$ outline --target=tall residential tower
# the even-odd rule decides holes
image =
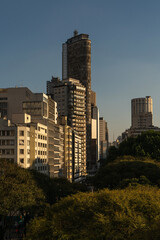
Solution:
[[[152,117],[153,113],[152,98],[149,96],[144,97],[146,98],[138,98],[132,99],[131,103],[132,119],[132,128],[146,128],[152,126]]]
[[[87,146],[87,162],[88,168],[90,168],[91,152],[90,154],[91,133],[91,41],[88,34],[80,34],[79,35],[77,31],[74,31],[74,36],[66,41],[63,45],[62,48],[62,79],[64,80],[69,78],[73,78],[79,80],[82,85],[86,88],[86,122],[87,126],[86,130]]]

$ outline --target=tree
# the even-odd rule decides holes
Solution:
[[[72,183],[67,180],[68,179],[62,178],[51,178],[48,176],[38,172],[34,170],[31,170],[31,173],[39,188],[42,189],[43,192],[46,198],[46,202],[51,205],[56,202],[60,200],[62,198],[72,194],[76,193],[80,191],[85,192],[87,191],[87,189],[86,185],[78,183]]]
[[[47,211],[44,217],[34,219],[28,227],[26,240],[73,240],[77,239],[82,240],[82,239],[89,240],[132,240],[160,240],[160,229],[159,225],[160,217],[160,189],[142,186],[140,187],[132,188],[128,188],[124,190],[117,190],[111,191],[107,189],[94,193],[81,193],[65,198],[53,205],[53,207]]]
[[[127,187],[131,183],[136,182],[137,180],[137,184],[147,184],[160,186],[160,163],[150,158],[139,158],[141,157],[136,158],[131,156],[124,156],[118,158],[114,161],[105,165],[105,166],[101,167],[100,169],[95,176],[91,179],[93,186],[97,189],[107,188],[112,189],[121,188],[125,186]],[[141,180],[144,178],[144,181]]]
[[[30,215],[34,215],[36,213],[41,212],[42,207],[43,207],[45,202],[45,198],[41,189],[37,187],[37,185],[29,171],[25,169],[18,167],[16,164],[10,163],[7,161],[1,160],[0,163],[0,213],[1,219],[3,223],[3,228],[1,227],[1,235],[0,239],[3,239],[3,235],[8,228],[8,231],[13,223],[13,217],[22,215],[23,214],[30,213]]]
[[[131,137],[124,141],[119,145],[118,154],[119,156],[128,155],[144,157],[144,156],[154,158],[152,159],[160,160],[160,132],[148,131],[147,131],[136,137],[135,138]]]

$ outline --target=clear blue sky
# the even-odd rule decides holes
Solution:
[[[52,75],[61,77],[62,61],[61,57],[62,47],[62,43],[72,36],[74,30],[77,29],[81,33],[88,33],[92,42],[92,88],[97,94],[97,104],[100,110],[100,116],[103,116],[108,123],[109,132],[111,141],[123,132],[125,129],[130,127],[131,115],[130,103],[132,98],[150,95],[153,99],[154,119],[154,124],[160,126],[160,0],[65,0],[0,0],[0,87],[3,88],[19,86],[25,86],[29,88],[34,92],[46,92],[46,81],[51,79]]]

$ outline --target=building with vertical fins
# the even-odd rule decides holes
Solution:
[[[87,150],[87,167],[89,170],[91,163],[91,154],[90,150],[91,138],[91,41],[88,34],[80,34],[79,35],[77,31],[74,31],[74,36],[67,40],[62,46],[62,79],[64,80],[70,78],[78,79],[82,85],[86,88],[86,130]]]

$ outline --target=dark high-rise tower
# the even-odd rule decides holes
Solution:
[[[87,167],[89,170],[90,166],[90,161],[91,157],[90,153],[91,131],[91,40],[89,40],[89,35],[87,34],[79,34],[79,36],[77,31],[74,31],[74,36],[66,41],[67,42],[63,44],[62,57],[62,79],[72,78],[77,79],[85,86],[86,90],[86,110],[87,136]]]

